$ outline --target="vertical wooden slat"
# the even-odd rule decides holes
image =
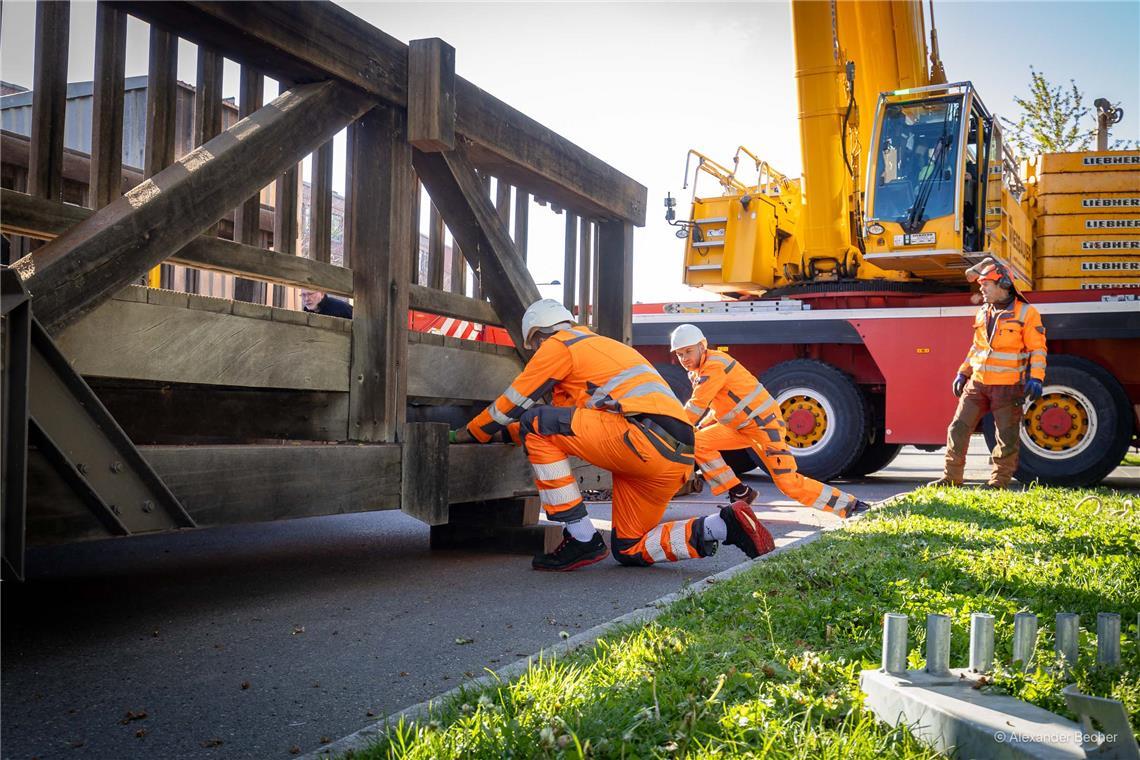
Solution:
[[[333,142],[331,141],[321,147],[313,157],[312,168],[312,179],[310,197],[310,256],[317,261],[330,263],[331,259],[332,172],[333,168]],[[350,257],[345,246],[346,259]],[[345,261],[346,267],[350,263]]]
[[[29,194],[39,197],[57,201],[62,200],[62,173],[66,103],[70,3],[65,1],[55,2],[38,2],[36,8],[34,68],[29,165]]]
[[[457,240],[456,241],[453,236],[452,242],[451,267],[450,265],[451,277],[450,286],[451,292],[463,295],[467,294],[466,293],[467,266],[465,257]]]
[[[197,80],[194,97],[192,144],[196,147],[204,144],[222,131],[223,93],[223,73],[224,57],[217,52],[200,46],[197,52]],[[190,268],[185,271],[185,291],[193,293],[201,293],[201,274],[198,270]],[[204,234],[217,235],[218,225],[212,225]],[[250,298],[244,297],[237,300],[253,300]]]
[[[410,268],[409,272],[410,282],[414,284],[425,284],[420,281],[420,258],[421,214],[422,186],[417,176],[415,180],[415,188],[411,219],[412,241],[409,259]]]
[[[593,249],[591,237],[591,221],[583,216],[580,221],[579,272],[579,312],[578,319],[580,324],[592,324],[590,317],[591,296],[593,291],[593,281],[591,267],[593,256]]]
[[[300,254],[300,203],[302,187],[300,167],[296,165],[276,180],[273,239],[274,251],[294,255]],[[282,79],[279,83],[279,90],[283,93],[293,86],[292,82]]]
[[[172,163],[175,157],[177,85],[177,37],[152,26],[150,34],[147,99],[147,114],[144,176],[151,177]]]
[[[496,189],[495,206],[498,214],[509,234],[510,230],[511,204],[511,186],[499,178],[496,182]]]
[[[484,298],[481,277],[481,271],[472,263],[473,281],[471,297],[482,300]],[[479,172],[480,181],[484,194],[490,199],[491,193],[491,175],[485,172]]]
[[[563,305],[572,312],[575,304],[576,292],[577,252],[577,239],[578,221],[576,216],[567,212],[565,222],[564,268],[563,283]]]
[[[260,247],[261,243],[260,220],[260,192],[248,199],[235,210],[234,240],[248,245]],[[239,118],[244,118],[253,114],[262,106],[264,98],[264,76],[244,64],[240,71],[239,94]],[[262,303],[266,301],[265,293],[267,289],[265,283],[238,277],[234,284],[235,300]],[[284,300],[282,290],[278,300]]]
[[[529,195],[519,187],[515,187],[515,196],[514,237],[515,244],[524,262],[527,261],[528,233],[529,219]]]
[[[407,249],[410,245],[411,217],[415,199],[415,178],[411,162],[411,148],[406,139],[406,114],[400,108],[377,107],[349,127],[353,134],[351,145],[352,185],[348,215],[354,294],[348,436],[350,440],[395,442],[402,439],[406,410],[407,324],[409,280]]]
[[[433,202],[430,206],[428,253],[428,279],[427,286],[439,290],[443,290],[444,258],[445,230],[442,216]]]
[[[607,221],[599,224],[598,229],[599,258],[597,271],[598,293],[596,304],[596,320],[598,332],[627,344],[632,343],[632,320],[631,316],[633,265],[633,226],[627,222],[619,221]]]
[[[127,15],[101,2],[97,7],[95,40],[96,52],[93,82],[91,156],[89,176],[90,206],[99,210],[122,195],[122,148]]]
[[[591,323],[595,329],[598,327],[599,284],[601,279],[600,258],[600,225],[596,223],[592,225],[593,233],[592,265],[593,279],[591,290],[591,303],[593,307]]]

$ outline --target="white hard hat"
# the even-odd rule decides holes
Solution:
[[[549,328],[562,323],[574,323],[574,317],[559,301],[547,298],[535,302],[526,309],[522,318],[522,332],[524,339],[524,346],[529,349],[534,347],[531,339],[534,332],[544,328]]]
[[[683,348],[699,344],[706,343],[706,339],[701,330],[696,326],[692,324],[681,324],[671,333],[670,340],[671,351],[676,351]]]

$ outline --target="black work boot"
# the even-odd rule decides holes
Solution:
[[[742,501],[738,501],[720,510],[720,515],[727,526],[727,538],[723,543],[739,547],[750,559],[767,553],[775,549],[774,539],[769,532],[760,522],[748,504]]]
[[[870,507],[870,504],[860,499],[856,498],[852,505],[847,511],[845,517],[849,518],[863,512],[869,511]]]
[[[728,495],[732,501],[743,501],[749,506],[756,500],[758,493],[756,490],[744,484],[740,484],[729,490]]]
[[[541,571],[570,571],[596,563],[604,559],[608,551],[600,532],[595,531],[590,541],[576,541],[565,528],[562,542],[550,553],[536,555],[532,561],[532,568]]]

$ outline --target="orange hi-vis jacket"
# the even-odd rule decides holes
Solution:
[[[756,377],[726,353],[710,349],[706,351],[702,365],[688,374],[693,386],[693,393],[685,408],[691,422],[697,422],[711,406],[713,417],[722,425],[736,430],[745,431],[752,425],[763,428],[777,420],[780,416],[778,405]]]
[[[663,378],[636,350],[620,342],[594,333],[586,327],[575,326],[556,333],[542,344],[508,389],[468,424],[467,429],[476,440],[485,442],[512,423],[548,393],[552,393],[553,406],[601,409],[628,416],[638,414],[663,415],[687,422],[685,411]]]
[[[973,344],[958,371],[985,385],[1013,385],[1024,381],[1027,376],[1044,382],[1047,354],[1046,343],[1046,331],[1038,311],[1031,305],[1015,298],[1005,310],[984,304],[975,315]]]

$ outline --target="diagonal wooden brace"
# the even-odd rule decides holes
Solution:
[[[81,317],[153,267],[180,250],[236,206],[268,184],[367,110],[373,102],[368,96],[338,82],[322,82],[296,87],[182,158],[43,247],[14,263],[13,267],[34,297],[35,315],[52,332]]]
[[[482,286],[524,360],[531,354],[522,347],[521,318],[526,308],[541,297],[537,287],[514,243],[467,157],[466,148],[460,143],[455,150],[438,153],[413,152],[414,167],[467,259],[474,266],[479,265]]]

